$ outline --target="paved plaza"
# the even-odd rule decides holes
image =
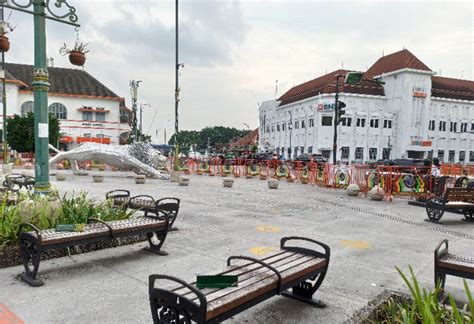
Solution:
[[[385,289],[407,291],[394,267],[399,266],[407,272],[408,265],[412,265],[422,285],[431,288],[433,284],[433,250],[441,239],[448,238],[452,253],[472,256],[474,244],[474,224],[461,221],[462,215],[447,213],[440,224],[425,223],[426,214],[424,208],[409,206],[406,200],[396,199],[392,202],[376,202],[364,197],[348,197],[343,190],[336,190],[282,181],[278,190],[269,190],[265,180],[236,178],[233,188],[222,188],[222,177],[190,176],[190,187],[181,187],[169,181],[150,179],[143,185],[135,184],[132,173],[104,172],[106,176],[103,183],[93,183],[91,176],[69,176],[65,182],[53,182],[62,194],[86,190],[92,198],[103,199],[107,191],[115,189],[128,189],[132,195],[147,194],[156,197],[176,196],[181,199],[181,208],[175,226],[180,230],[170,232],[163,247],[169,256],[157,256],[142,250],[146,242],[45,261],[40,264],[39,275],[45,285],[35,289],[15,279],[22,270],[22,266],[0,269],[0,302],[27,323],[151,323],[151,314],[148,299],[148,275],[155,273],[168,274],[191,281],[198,275],[224,270],[226,259],[232,255],[264,256],[278,249],[279,239],[284,236],[303,236],[324,242],[331,247],[331,260],[326,278],[315,297],[325,302],[328,307],[320,309],[282,297],[274,297],[236,316],[227,322],[247,323],[340,323],[348,319],[352,314]],[[462,297],[462,281],[453,277],[447,277],[446,291]],[[470,288],[474,291],[473,281],[469,281]]]

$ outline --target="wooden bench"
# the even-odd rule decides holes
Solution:
[[[434,252],[434,275],[435,285],[440,282],[441,286],[441,289],[444,289],[446,279],[446,275],[450,275],[468,279],[474,279],[474,258],[470,257],[456,255],[449,253],[448,246],[448,240],[446,239],[439,243]],[[444,243],[445,247],[444,249],[441,249]]]
[[[168,229],[168,221],[154,217],[138,217],[125,220],[121,220],[105,222],[94,218],[89,219],[89,224],[87,224],[82,232],[68,232],[56,231],[55,229],[41,230],[29,223],[22,223],[19,228],[20,254],[26,271],[18,276],[32,286],[40,286],[44,283],[36,277],[38,270],[42,252],[49,250],[63,248],[90,243],[146,234],[150,246],[144,249],[160,255],[168,255],[161,248],[167,235]],[[24,231],[28,226],[34,231]]]
[[[151,195],[140,195],[131,197],[129,190],[118,189],[120,190],[114,190],[106,193],[106,199],[112,199],[115,206],[120,206],[144,212],[145,216],[152,214],[168,220],[169,224],[169,230],[177,230],[173,226],[178,215],[180,204],[180,199],[173,197],[166,197],[155,200]]]
[[[457,187],[453,188],[447,188],[445,193],[441,196],[431,197],[426,200],[426,210],[429,221],[438,222],[442,217],[445,211],[457,211],[463,213],[466,221],[470,222],[474,221],[474,188],[462,188]]]
[[[217,323],[229,318],[263,301],[280,294],[289,297],[320,307],[325,307],[320,303],[315,301],[311,298],[323,281],[328,268],[330,256],[330,248],[325,244],[309,239],[301,237],[286,237],[281,239],[280,246],[281,250],[270,256],[260,259],[241,256],[233,256],[227,259],[228,269],[219,275],[238,275],[237,287],[197,289],[196,283],[189,283],[169,275],[150,275],[149,280],[149,296],[153,319],[154,323],[190,323],[191,321],[199,323]],[[324,250],[324,252],[297,246],[287,246],[286,241],[301,240],[314,243]],[[168,289],[156,286],[159,281],[173,282],[175,286]],[[239,259],[246,260],[244,264],[239,266],[231,265],[231,261]],[[287,292],[291,288],[293,292]]]

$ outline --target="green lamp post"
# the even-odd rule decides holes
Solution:
[[[15,0],[0,0],[0,6],[34,15],[34,60],[33,81],[31,85],[34,93],[35,148],[35,192],[40,194],[49,192],[50,185],[49,178],[49,150],[48,146],[49,142],[48,123],[48,93],[50,85],[47,66],[45,21],[48,19],[78,27],[81,27],[77,23],[78,19],[75,8],[69,5],[66,0],[29,0],[20,4]],[[53,12],[52,6],[60,10],[65,10],[64,14],[58,14]]]

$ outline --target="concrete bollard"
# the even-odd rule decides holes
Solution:
[[[65,173],[59,172],[55,175],[57,181],[65,181],[67,177]]]
[[[385,193],[383,189],[382,189],[377,185],[376,184],[369,192],[369,198],[375,201],[380,201],[384,199]]]
[[[92,177],[93,177],[93,181],[97,183],[103,182],[104,180],[104,175],[102,174],[93,174]]]
[[[268,181],[268,185],[269,189],[278,189],[279,181],[280,180],[274,179],[269,179]]]
[[[135,176],[135,183],[138,184],[145,184],[146,178],[146,176],[144,175],[139,175]]]
[[[356,184],[350,184],[346,189],[346,194],[347,192],[348,196],[358,196],[360,189],[358,185]]]
[[[185,176],[180,176],[178,180],[179,184],[179,186],[188,186],[189,184],[189,177]]]

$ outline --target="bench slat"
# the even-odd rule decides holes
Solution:
[[[42,245],[48,245],[73,241],[80,239],[95,238],[103,236],[105,237],[111,234],[110,233],[109,229],[104,225],[100,223],[94,223],[92,224],[87,224],[83,232],[59,232],[54,229],[44,230],[40,232],[42,239]],[[128,232],[131,230],[154,229],[160,228],[166,226],[166,222],[162,220],[145,217],[132,218],[132,219],[112,221],[106,222],[112,229],[112,233],[119,233]],[[27,234],[36,238],[37,237],[35,232],[27,232]]]
[[[209,302],[207,310],[206,319],[209,320],[218,316],[228,311],[246,303],[260,296],[277,288],[277,280],[275,275],[263,279],[245,289],[237,289],[234,293],[230,293],[222,297]],[[317,270],[323,267],[327,264],[327,260],[320,258],[313,258],[313,259],[294,267],[281,271],[282,279],[282,284],[288,283],[307,274]]]
[[[227,274],[234,275],[238,275],[238,286],[240,287],[246,284],[246,281],[260,275],[264,274],[268,274],[269,269],[257,263],[252,263],[252,264],[241,267],[235,270],[230,270]],[[299,260],[305,256],[296,253],[291,256],[278,259],[279,260],[274,259],[264,262],[276,268],[281,267],[289,263]],[[223,289],[224,288],[208,288],[199,290],[208,298],[212,298],[210,295]],[[270,275],[275,273],[271,272]],[[188,295],[188,292],[184,296]],[[195,283],[192,284],[195,285]]]
[[[245,272],[247,270],[243,267],[250,267],[251,270],[263,267],[259,264],[247,262],[241,265],[234,266],[230,269],[216,274],[211,275],[239,275]],[[281,251],[277,253],[264,258],[261,260],[271,265],[272,263],[281,259],[287,258],[295,255],[295,252]],[[181,285],[169,289],[179,294],[187,294],[190,292],[189,289]],[[189,284],[196,286],[196,281],[194,281]]]
[[[444,268],[448,268],[450,269],[457,270],[470,273],[474,273],[474,258],[465,257],[447,253],[442,256],[438,261],[438,265]]]

